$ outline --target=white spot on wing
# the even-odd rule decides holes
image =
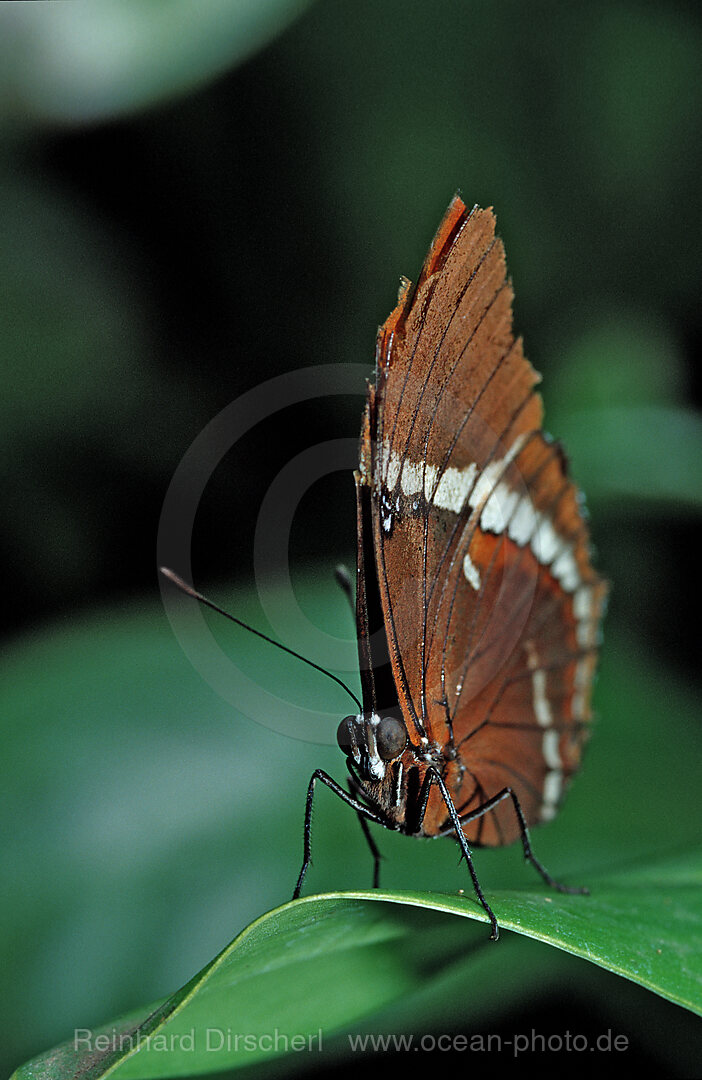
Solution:
[[[515,460],[525,443],[527,435],[522,433],[503,456],[488,463],[480,474],[474,462],[460,468],[449,466],[440,473],[438,467],[425,462],[413,462],[391,447],[388,436],[383,443],[382,471],[384,492],[393,493],[399,487],[415,512],[419,509],[418,497],[422,495],[437,508],[460,514],[466,506],[479,512],[481,530],[500,536],[505,532],[520,547],[529,546],[540,565],[547,567],[565,591],[578,594],[576,616],[580,644],[589,636],[590,621],[594,622],[591,611],[592,603],[589,589],[583,585],[573,546],[560,536],[550,518],[535,508],[527,492],[517,491],[505,478],[506,469]],[[392,530],[393,516],[386,504],[381,513],[381,523],[385,533]],[[463,567],[466,578],[476,589],[473,563]],[[402,513],[402,506],[395,505],[396,512]]]
[[[532,673],[533,707],[538,722],[544,729],[542,740],[542,753],[549,770],[545,777],[542,795],[542,805],[540,811],[541,820],[548,821],[555,815],[562,791],[563,783],[563,772],[560,751],[560,734],[553,725],[553,717],[547,693],[547,672],[541,667],[536,647],[533,641],[525,641],[528,665]]]
[[[534,553],[541,564],[548,566],[552,563],[562,546],[562,542],[551,521],[543,515],[539,514],[537,518],[537,525],[531,543]]]
[[[522,547],[529,543],[536,530],[538,523],[533,505],[528,495],[523,495],[519,500],[516,510],[509,521],[508,528],[508,534],[513,541]]]
[[[433,504],[441,509],[449,510],[455,513],[460,513],[474,484],[478,466],[472,463],[462,469],[451,467],[446,468],[441,475],[440,479],[433,496]]]
[[[389,438],[386,438],[383,444],[383,481],[388,490],[394,490],[400,475],[401,464],[399,456],[396,452],[391,450]]]
[[[558,770],[554,770],[546,774],[543,793],[543,802],[540,813],[540,817],[542,821],[549,821],[554,817],[557,811],[558,805],[562,792],[562,773]]]
[[[585,720],[586,704],[586,697],[589,686],[591,673],[593,662],[591,657],[583,657],[577,662],[574,673],[574,686],[571,704],[571,710],[574,719],[581,720]]]
[[[401,487],[403,492],[406,496],[411,496],[422,490],[422,476],[423,468],[421,463],[413,463],[406,459],[402,466],[400,478]]]
[[[565,549],[551,565],[551,572],[558,579],[565,591],[572,592],[579,586],[581,581],[579,572],[572,548]]]
[[[479,591],[481,582],[479,571],[477,567],[472,560],[469,552],[466,552],[463,562],[463,572],[465,577],[474,590]]]
[[[544,727],[549,727],[552,723],[552,716],[549,702],[546,693],[546,675],[542,668],[533,671],[532,676],[534,708],[538,723]]]
[[[543,747],[544,757],[548,766],[551,770],[560,772],[562,765],[559,749],[559,734],[555,729],[551,728],[544,732],[543,741]]]

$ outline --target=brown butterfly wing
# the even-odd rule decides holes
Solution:
[[[359,485],[369,491],[377,580],[394,684],[413,744],[425,738],[443,750],[445,780],[460,813],[469,813],[508,785],[516,791],[529,822],[551,817],[580,758],[590,716],[590,688],[596,659],[597,627],[606,589],[590,566],[587,537],[576,490],[567,477],[562,452],[541,433],[542,404],[534,389],[538,378],[512,333],[512,292],[491,210],[470,211],[455,197],[438,231],[415,289],[405,283],[397,307],[378,335],[376,386],[370,390],[363,435]],[[506,805],[465,827],[468,837],[482,843],[497,844],[512,841],[519,830],[511,807]],[[423,829],[433,835],[447,826],[447,810],[434,788]]]

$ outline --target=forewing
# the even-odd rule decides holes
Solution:
[[[411,733],[445,749],[454,800],[468,812],[507,785],[520,786],[530,819],[547,816],[577,763],[589,715],[589,695],[604,588],[590,567],[587,536],[576,490],[567,477],[563,455],[541,432],[542,406],[534,388],[539,378],[512,333],[512,288],[506,277],[504,252],[491,210],[468,210],[456,196],[438,231],[415,289],[405,283],[397,307],[378,335],[376,386],[370,389],[359,476],[370,490],[377,575],[394,682]],[[433,795],[424,829],[438,831],[443,811]],[[497,814],[494,836],[480,825],[482,842],[500,843],[507,826]]]

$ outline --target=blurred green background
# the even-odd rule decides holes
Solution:
[[[696,757],[699,753],[699,519],[702,502],[699,341],[702,18],[697,4],[678,2],[369,2],[278,0],[166,0],[76,3],[0,6],[0,304],[4,602],[3,983],[5,1068],[90,1025],[168,993],[184,982],[256,914],[288,898],[297,872],[304,789],[314,766],[343,776],[343,761],[333,746],[292,741],[230,708],[192,670],[174,638],[159,601],[155,547],[160,510],[171,476],[192,441],[219,410],[269,377],[314,364],[373,364],[375,330],[394,305],[400,275],[415,276],[452,193],[495,208],[516,292],[515,323],[544,382],[547,428],[566,443],[574,474],[587,492],[598,565],[613,582],[591,759],[561,819],[539,836],[539,852],[560,877],[628,854],[674,847],[699,834]],[[193,538],[194,580],[265,628],[252,583],[254,532],[262,497],[285,464],[308,446],[357,435],[364,386],[357,391],[287,409],[249,433],[222,462],[204,493]],[[479,1017],[484,1029],[601,1030],[619,1024],[633,1043],[627,1064],[646,1060],[677,1075],[693,1075],[688,1015],[611,976],[556,966],[547,978],[486,1016],[452,1001],[451,1031]],[[330,573],[336,560],[353,560],[355,510],[350,477],[336,472],[314,486],[300,503],[290,540],[290,568],[309,622],[340,638],[345,662],[353,651],[350,615]],[[332,687],[219,626],[221,644],[259,681],[302,705],[344,714],[347,702]],[[331,805],[316,815],[321,844],[310,889],[365,886],[370,872],[354,817]],[[396,887],[455,886],[455,854],[382,837]],[[484,853],[485,882],[506,884],[522,873],[517,852]],[[593,841],[586,859],[557,833],[567,817]]]

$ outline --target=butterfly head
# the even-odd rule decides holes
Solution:
[[[387,764],[400,757],[404,751],[408,741],[407,730],[401,718],[388,712],[381,715],[372,712],[351,716],[347,716],[341,722],[337,731],[337,741],[340,748],[351,762],[353,762],[362,777],[372,781],[384,780]]]

